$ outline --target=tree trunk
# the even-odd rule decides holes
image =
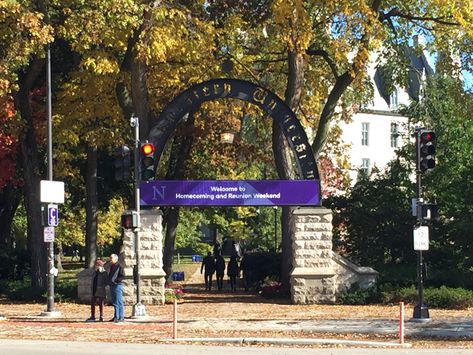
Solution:
[[[293,267],[292,262],[293,254],[292,237],[295,232],[295,225],[292,212],[293,208],[285,205],[282,209],[281,223],[282,231],[282,241],[281,245],[282,249],[281,281],[282,287],[282,292],[289,294],[290,286],[290,273]],[[289,73],[285,96],[285,102],[295,113],[299,104],[301,96],[303,80],[303,55],[291,50],[288,54],[288,69]],[[295,175],[290,147],[279,125],[273,120],[273,134],[272,136],[273,150],[277,172],[280,179],[294,179]]]
[[[33,84],[40,74],[44,67],[44,60],[34,59],[24,74],[20,76],[19,84],[20,90],[13,94],[16,110],[20,113],[25,126],[20,141],[20,159],[23,171],[25,208],[26,210],[28,226],[27,232],[28,236],[27,244],[31,257],[31,288],[45,290],[47,285],[47,252],[46,245],[43,240],[43,229],[41,221],[40,188],[40,183],[41,177],[38,150],[36,142],[37,137],[36,133],[29,101],[29,97]]]
[[[175,239],[177,227],[179,220],[179,215],[180,207],[173,207],[168,209],[165,217],[166,221],[166,228],[164,244],[163,257],[163,269],[166,274],[166,279],[170,278],[172,274],[172,269],[173,259],[175,247]]]
[[[64,269],[62,265],[62,261],[63,253],[62,243],[60,241],[57,243],[57,247],[55,252],[56,264],[58,271],[60,272],[64,271]]]
[[[11,230],[13,218],[20,201],[20,195],[19,191],[11,185],[6,185],[0,193],[0,224],[3,228],[0,228],[0,248],[9,248],[13,247],[13,238],[11,234]]]
[[[194,141],[193,136],[183,136],[174,142],[170,160],[170,164],[166,178],[176,180],[184,178],[186,160],[189,158],[193,142]],[[175,208],[168,210],[163,219],[163,226],[166,226],[166,230],[163,255],[163,268],[168,278],[171,276],[175,241],[177,227],[179,220],[179,208]],[[187,121],[186,122],[184,132],[190,132],[194,126],[195,119],[193,113],[191,112]]]
[[[89,145],[87,148],[87,164],[85,177],[86,185],[86,228],[85,263],[85,268],[93,268],[97,257],[97,220],[98,208],[97,185],[97,148]]]

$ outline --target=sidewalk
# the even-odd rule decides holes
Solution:
[[[292,305],[285,300],[266,300],[255,294],[243,292],[232,293],[228,290],[204,292],[203,279],[198,269],[186,282],[185,288],[186,296],[185,301],[177,306],[177,332],[179,341],[232,343],[243,344],[262,343],[296,345],[308,345],[335,344],[345,346],[398,346],[399,306]],[[12,303],[0,301],[0,314],[6,318],[0,321],[0,338],[21,339],[134,342],[139,343],[174,342],[172,338],[172,305],[146,305],[147,317],[136,319],[127,318],[125,322],[116,324],[107,322],[85,323],[89,313],[89,306],[72,303],[58,303],[57,307],[61,317],[51,318],[39,316],[45,305],[37,304]],[[409,321],[413,309],[408,307],[405,313],[405,334],[408,342],[427,342],[446,341],[455,342],[454,346],[473,347],[473,309],[464,311],[430,310],[431,322],[421,323]],[[107,306],[106,315],[110,317],[112,308]],[[126,307],[126,315],[131,315],[131,306]]]

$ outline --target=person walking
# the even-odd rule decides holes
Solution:
[[[118,262],[118,255],[114,254],[111,254],[110,259],[111,267],[108,276],[108,283],[110,287],[110,291],[112,303],[114,307],[114,317],[109,321],[120,322],[124,322],[124,311],[123,290],[123,286],[124,272],[122,266]]]
[[[223,282],[225,267],[225,261],[222,255],[221,254],[216,257],[215,263],[215,267],[217,283],[218,290],[222,290],[223,286]]]
[[[104,309],[104,302],[106,295],[106,290],[108,275],[104,268],[104,262],[98,258],[95,263],[95,268],[94,275],[92,281],[92,286],[91,309],[91,316],[87,320],[88,322],[92,322],[96,320],[95,315],[95,306],[98,305],[99,307],[99,321],[103,323]]]
[[[239,268],[237,259],[236,255],[232,255],[228,264],[227,269],[227,274],[229,278],[232,291],[236,291],[237,282],[237,278],[239,274]]]
[[[245,291],[248,291],[250,287],[251,283],[251,276],[252,266],[248,254],[244,253],[240,265],[240,269],[242,270],[243,276],[243,280]]]
[[[211,290],[213,273],[215,272],[215,260],[211,252],[208,252],[207,256],[204,258],[201,267],[201,275],[204,270],[205,270],[204,274],[205,284],[206,290]]]

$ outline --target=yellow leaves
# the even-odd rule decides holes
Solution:
[[[278,0],[273,3],[272,9],[274,14],[275,24],[280,28],[280,32],[290,51],[295,50],[299,52],[304,52],[309,46],[312,39],[312,25],[309,20],[308,14],[304,6],[304,1],[300,0],[291,0],[287,1],[283,0]]]
[[[0,70],[0,96],[5,95],[16,89],[15,84],[17,79],[16,72],[28,63],[31,55],[44,53],[44,45],[52,41],[51,28],[43,23],[43,15],[34,11],[30,11],[27,5],[14,1],[0,1],[0,41],[1,45]]]
[[[119,197],[113,197],[109,202],[108,208],[99,212],[98,221],[97,244],[99,247],[103,247],[105,245],[109,245],[113,243],[114,239],[120,237],[121,233],[121,227],[120,220],[122,212],[126,209],[124,201]]]
[[[119,73],[120,68],[116,58],[111,57],[110,54],[103,51],[98,52],[90,52],[83,60],[81,64],[86,69],[97,74],[101,75],[110,74],[115,74]]]

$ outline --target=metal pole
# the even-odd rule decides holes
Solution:
[[[141,302],[141,292],[140,285],[141,281],[140,268],[140,240],[139,229],[141,228],[140,203],[140,187],[139,164],[140,150],[139,123],[139,117],[131,117],[131,123],[135,130],[134,168],[135,201],[135,211],[137,212],[139,220],[138,227],[134,229],[135,244],[136,278],[136,303],[133,307],[133,317],[139,317],[146,316],[145,306]]]
[[[274,212],[274,250],[277,251],[277,211],[278,207],[277,206],[273,206]]]
[[[418,249],[418,268],[417,272],[418,282],[418,304],[414,308],[413,315],[413,319],[422,320],[429,320],[429,311],[427,305],[424,304],[423,281],[423,258],[422,251]],[[417,206],[420,202],[422,197],[421,172],[416,166],[416,196]],[[419,212],[419,208],[416,208],[416,213],[417,223],[420,227],[422,224],[422,216]],[[420,145],[419,142],[419,129],[416,129],[415,135],[416,143],[416,149],[418,150]],[[420,152],[416,150],[417,160],[418,160],[420,156]]]
[[[46,75],[47,79],[47,150],[48,180],[52,181],[53,179],[52,145],[52,115],[51,82],[51,63],[50,46],[48,43],[47,48]],[[47,299],[47,312],[55,312],[54,295],[54,275],[49,271],[54,268],[54,242],[50,242],[48,245],[48,257],[47,270],[48,276]]]

